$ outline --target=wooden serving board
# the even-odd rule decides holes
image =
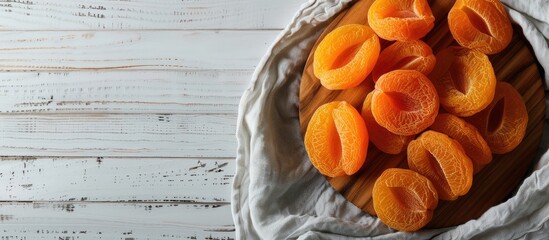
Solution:
[[[518,26],[514,26],[514,34],[511,44],[501,53],[490,56],[498,81],[506,81],[512,84],[521,94],[526,104],[529,116],[529,121],[524,140],[514,151],[504,155],[494,155],[493,161],[474,177],[472,187],[468,194],[453,201],[440,201],[432,220],[425,228],[437,228],[457,225],[478,217],[491,207],[504,201],[519,184],[525,176],[526,172],[530,167],[540,142],[543,130],[543,122],[545,110],[544,92],[539,70],[531,49]],[[374,88],[370,77],[357,87],[342,91],[330,91],[321,86],[319,81],[313,74],[313,57],[316,47],[326,34],[338,26],[353,23],[367,24],[367,12],[374,0],[362,0],[356,2],[348,9],[340,13],[326,29],[312,49],[304,69],[300,87],[300,122],[302,135],[304,134],[311,116],[320,105],[336,100],[345,100],[360,110],[365,96]],[[348,200],[368,213],[375,215],[372,203],[371,194],[374,182],[385,169],[394,167],[407,168],[407,162],[405,154],[395,155],[388,155],[377,150],[374,145],[370,143],[366,163],[359,172],[351,176],[328,178],[329,183]],[[435,55],[440,50],[450,45],[457,45],[450,32],[447,25],[447,14],[455,1],[451,0],[428,1],[436,19],[435,26],[422,40],[431,46]],[[382,48],[388,46],[390,42],[382,40]]]

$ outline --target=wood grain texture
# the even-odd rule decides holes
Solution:
[[[101,157],[90,158],[58,157],[1,157],[0,162],[0,201],[41,201],[98,202],[102,201],[113,202],[171,202],[175,203],[208,202],[219,204],[228,204],[230,200],[230,188],[234,175],[235,163],[234,159],[225,159],[221,158],[211,159],[206,158],[194,159],[168,158],[123,158]]]
[[[505,81],[511,83],[521,94],[526,104],[529,116],[529,121],[525,138],[521,144],[511,153],[504,155],[495,155],[490,165],[474,176],[473,185],[469,193],[455,201],[441,201],[434,213],[433,218],[426,228],[437,228],[457,225],[478,217],[489,208],[505,200],[514,188],[521,182],[535,155],[542,137],[545,110],[544,89],[536,61],[528,44],[518,26],[514,26],[514,35],[511,44],[501,53],[490,56],[498,81]],[[331,185],[346,198],[357,206],[370,213],[375,214],[372,204],[371,193],[374,182],[384,169],[392,167],[407,168],[406,158],[405,154],[395,155],[390,155],[382,153],[371,144],[367,158],[367,162],[358,173],[352,176],[327,178]],[[361,109],[362,103],[368,91],[372,89],[371,78],[366,79],[364,83],[355,88],[342,91],[330,91],[321,86],[318,79],[313,75],[312,62],[316,43],[306,64],[300,88],[300,117],[301,129],[304,133],[310,118],[315,109],[322,104],[336,100],[344,100],[354,105],[357,109]],[[435,54],[442,49],[450,45],[457,45],[448,29],[446,15],[454,1],[450,0],[429,2],[436,19],[435,27],[423,40],[431,46]],[[366,11],[374,0],[363,0],[357,2],[348,10],[341,13],[327,28],[318,41],[322,39],[327,33],[336,27],[344,24],[357,23],[367,24]],[[387,46],[388,42],[382,40],[382,46]]]
[[[234,228],[229,205],[205,204],[130,203],[69,203],[47,202],[21,203],[1,202],[0,207],[0,235],[5,239],[110,239],[136,240],[141,239],[215,239],[223,240],[234,239]]]
[[[98,0],[93,2],[81,0],[0,0],[0,156],[0,228],[1,240],[24,239],[123,239],[234,239],[234,228],[229,203],[232,178],[234,174],[236,147],[235,129],[237,108],[241,94],[249,83],[253,70],[281,29],[287,25],[303,1],[287,0],[276,1],[258,0]]]
[[[5,156],[86,156],[90,157],[101,156],[156,157],[234,157],[236,153],[236,142],[235,131],[236,115],[232,114],[217,115],[165,114],[67,114],[33,115],[20,114],[8,115],[0,115],[0,152]]]
[[[190,71],[137,71],[114,70],[112,71],[75,71],[63,72],[59,71],[49,72],[8,72],[0,74],[0,113],[31,113],[35,114],[50,113],[130,113],[225,114],[236,114],[241,94],[248,85],[253,71],[224,71],[212,70]]]
[[[0,32],[0,71],[91,70],[131,69],[142,70],[152,69],[157,70],[250,70],[254,69],[272,41],[276,38],[279,32],[275,30],[257,31],[233,31],[222,30],[218,31],[77,31],[18,31]],[[246,44],[241,43],[246,38]]]
[[[107,30],[150,29],[279,29],[284,27],[290,20],[303,1],[288,0],[270,1],[246,0],[164,0],[160,1],[152,0],[125,1],[121,0],[112,1],[106,0],[87,1],[81,0],[72,1],[56,0],[17,0],[0,2],[0,30]]]

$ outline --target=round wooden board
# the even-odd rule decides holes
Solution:
[[[520,27],[514,25],[514,35],[511,44],[501,53],[490,56],[498,81],[506,81],[512,84],[521,94],[526,104],[529,116],[529,121],[524,141],[513,151],[504,155],[494,155],[493,161],[474,177],[473,185],[468,194],[453,201],[440,201],[432,219],[426,228],[437,228],[457,225],[478,217],[491,207],[504,201],[523,179],[526,172],[530,167],[540,142],[543,130],[543,122],[545,110],[544,91],[537,63],[528,42],[524,39]],[[320,105],[336,100],[345,100],[360,110],[365,96],[374,88],[371,79],[367,79],[357,87],[342,91],[330,91],[321,86],[319,80],[314,76],[312,63],[313,55],[317,45],[327,33],[339,26],[352,23],[367,24],[367,11],[374,0],[362,0],[356,2],[348,9],[340,13],[326,29],[312,49],[304,69],[300,87],[300,122],[302,135],[304,134],[311,116]],[[327,179],[332,186],[348,200],[368,213],[375,215],[372,203],[371,193],[375,180],[385,169],[394,167],[407,168],[406,158],[405,154],[395,155],[384,154],[370,144],[366,164],[355,175]],[[447,22],[447,13],[455,1],[451,0],[428,1],[436,19],[434,29],[422,40],[431,46],[435,54],[440,50],[451,45],[457,45],[448,29]],[[382,39],[382,48],[390,44]]]

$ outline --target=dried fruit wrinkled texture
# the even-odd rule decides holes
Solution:
[[[373,94],[371,93],[367,95],[367,96],[363,104],[362,111],[362,116],[367,126],[369,138],[372,143],[381,151],[390,154],[398,154],[405,150],[408,144],[416,135],[408,136],[403,136],[392,133],[377,123],[374,118],[371,111],[371,103]]]
[[[504,7],[499,0],[457,0],[451,9],[448,15],[448,22],[449,28],[454,38],[462,46],[472,49],[476,49],[486,54],[494,54],[503,50],[510,42],[512,38],[513,32],[510,20]]]
[[[436,118],[435,122],[429,127],[430,129],[447,135],[460,143],[468,157],[472,160],[474,173],[478,172],[492,160],[492,153],[487,143],[476,127],[468,123],[464,120],[454,115],[447,113],[441,113]]]
[[[322,86],[320,94],[328,99],[346,99],[356,107],[358,98],[369,92],[363,102],[361,113],[345,101],[327,103],[315,110],[305,133],[305,147],[312,163],[322,174],[332,177],[356,174],[366,162],[369,140],[376,146],[371,156],[378,154],[377,149],[388,154],[401,154],[396,156],[381,154],[381,160],[385,157],[393,157],[395,162],[406,156],[408,169],[387,168],[380,162],[371,163],[373,171],[385,170],[375,181],[371,197],[375,213],[388,226],[400,231],[417,231],[429,223],[439,200],[454,200],[468,193],[472,186],[473,176],[491,162],[494,154],[503,154],[513,150],[523,141],[528,121],[528,113],[521,95],[509,84],[497,81],[494,69],[487,55],[500,52],[510,43],[513,32],[506,10],[498,0],[456,0],[448,15],[448,28],[436,29],[441,31],[427,37],[430,46],[421,40],[434,26],[435,19],[427,0],[376,0],[359,3],[369,7],[367,25],[349,24],[341,26],[328,33],[318,45],[313,55],[313,72]],[[359,173],[359,185],[352,185],[353,189],[368,185],[370,169],[364,169],[366,173]],[[364,18],[353,18],[353,9],[337,19],[339,25]],[[335,186],[349,188],[342,183],[356,177],[335,178]],[[437,3],[432,8],[439,14],[450,5]],[[444,47],[450,44],[447,29],[461,46]],[[380,54],[380,38],[395,42],[387,46]],[[500,169],[498,165],[486,169],[487,174]],[[304,88],[314,91],[319,88],[317,81],[312,86]],[[476,190],[473,196],[462,198],[466,202],[475,198]],[[439,51],[435,58],[431,46]],[[312,105],[325,101],[319,97]],[[492,59],[501,63],[497,55]],[[352,190],[350,196],[358,194]]]
[[[471,116],[481,111],[492,101],[495,91],[496,79],[494,71],[491,63],[486,55],[478,51],[460,47],[449,47],[439,52],[436,57],[437,61],[435,68],[429,76],[436,88],[440,98],[440,102],[443,108],[447,111],[461,117]]]
[[[365,25],[355,24],[349,24],[337,28],[325,36],[318,46],[314,54],[313,65],[314,74],[325,88],[332,90],[338,90],[351,88],[357,86],[369,75],[376,63],[380,50],[380,45],[378,37],[371,28]]]
[[[434,185],[437,190],[439,198],[443,200],[454,200],[468,192],[472,185],[473,175],[473,167],[472,162],[465,152],[462,146],[455,140],[442,133],[429,130],[420,135],[417,139],[410,142],[407,151],[409,168],[428,178]]]
[[[311,162],[322,174],[332,177],[347,175],[351,175],[358,171],[365,161],[368,147],[368,134],[366,126],[362,118],[356,109],[351,105],[343,101],[336,101],[320,106],[314,113],[307,128],[305,136],[305,147]]]
[[[517,147],[523,141],[528,123],[528,113],[524,102],[521,95],[511,84],[504,82],[498,82],[496,88],[496,94],[489,106],[478,114],[466,119],[469,122],[476,126],[479,131],[484,137],[493,153],[498,154],[508,153]]]
[[[419,133],[431,125],[434,121],[439,109],[439,99],[435,88],[431,82],[426,76],[415,70],[395,70],[381,76],[376,83],[373,91],[371,111],[377,123],[391,132],[398,135],[409,136]]]
[[[373,205],[377,215],[383,223],[394,229],[401,231],[416,231],[423,227],[431,220],[434,210],[438,204],[438,197],[437,192],[433,184],[425,177],[413,171],[405,169],[389,168],[384,171],[374,184],[372,195],[373,201]]]
[[[426,0],[376,0],[371,6],[368,12],[368,23],[377,34],[381,38],[392,41],[394,40],[403,41],[417,40],[425,36],[434,26],[435,19],[428,3]]]
[[[384,49],[380,54],[377,62],[372,72],[372,77],[375,82],[382,75],[393,70],[401,69],[406,70],[415,70],[420,72],[425,75],[428,75],[434,68],[436,60],[429,45],[419,40],[404,42],[396,42]]]

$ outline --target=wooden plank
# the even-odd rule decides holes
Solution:
[[[230,200],[230,188],[234,175],[235,163],[234,159],[207,159],[155,158],[114,158],[104,157],[88,158],[54,157],[1,157],[0,162],[0,201],[116,201],[179,202],[211,202],[221,204],[227,204]]]
[[[304,1],[288,0],[271,1],[267,0],[203,0],[199,1],[191,0],[165,0],[161,1],[151,0],[125,1],[99,0],[91,2],[83,0],[68,1],[62,0],[15,0],[0,3],[0,30],[38,30],[42,29],[55,30],[110,30],[133,29],[281,29],[287,24]]]
[[[238,105],[242,93],[249,84],[252,74],[251,70],[243,71],[132,71],[115,70],[111,71],[81,71],[59,72],[8,72],[0,74],[0,113],[196,113],[210,114],[214,113],[233,114],[237,113]]]
[[[151,239],[234,239],[235,235],[231,212],[229,205],[204,204],[120,203],[60,203],[54,202],[32,203],[20,203],[4,202],[0,204],[1,239],[5,240],[20,239],[70,239],[120,239],[124,240]]]
[[[38,115],[18,114],[0,115],[0,152],[5,156],[87,156],[91,157],[102,156],[155,157],[234,157],[236,153],[236,115],[232,114],[220,115],[212,114],[208,115],[178,114],[58,114]]]
[[[279,32],[274,30],[267,31],[115,31],[22,31],[0,32],[0,71],[76,70],[133,69],[143,70],[147,69],[198,70],[210,69],[229,70],[253,70]]]

